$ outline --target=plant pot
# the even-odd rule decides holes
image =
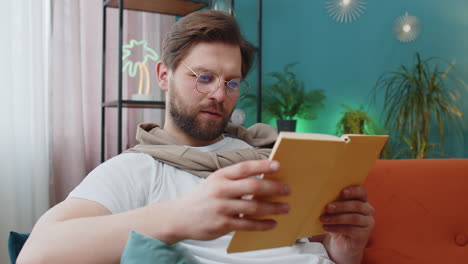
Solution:
[[[277,126],[279,131],[286,131],[295,132],[296,130],[296,120],[277,120]]]

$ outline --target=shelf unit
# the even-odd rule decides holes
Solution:
[[[110,7],[118,8],[121,6],[120,2],[124,2],[124,9],[130,10],[150,12],[153,13],[168,14],[172,15],[183,16],[207,6],[208,6],[208,1],[198,1],[176,0],[127,0],[123,1],[119,0],[107,0],[104,5]]]
[[[126,100],[122,100],[121,103],[122,107],[127,108],[165,108],[165,102],[161,101],[146,101]],[[118,99],[113,101],[105,102],[102,103],[103,107],[118,107],[119,103]]]
[[[101,119],[101,162],[105,161],[105,118],[106,108],[117,108],[117,152],[122,153],[122,108],[146,108],[165,109],[165,101],[144,101],[124,100],[122,96],[122,65],[123,43],[123,10],[129,10],[183,16],[189,13],[200,9],[208,5],[208,1],[198,1],[170,0],[105,0],[103,3],[103,25],[102,68],[102,80]],[[106,67],[106,38],[107,8],[118,8],[118,19],[118,85],[117,100],[110,101],[106,101],[105,83]]]
[[[103,32],[102,55],[102,73],[101,126],[101,162],[105,161],[105,118],[106,108],[117,108],[117,150],[118,154],[122,152],[122,108],[144,108],[165,109],[165,101],[146,101],[124,100],[122,93],[122,65],[123,43],[123,25],[124,21],[123,10],[130,10],[180,16],[184,16],[209,5],[210,0],[103,0]],[[110,101],[106,101],[105,83],[106,71],[106,38],[107,8],[118,8],[118,14],[118,75],[117,100]],[[261,122],[261,28],[262,0],[258,0],[259,9],[258,32],[258,38],[259,46],[257,50],[258,60],[257,113],[257,121]]]

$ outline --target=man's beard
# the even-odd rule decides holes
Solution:
[[[196,139],[206,141],[212,141],[219,137],[224,131],[230,118],[232,112],[225,116],[225,110],[222,104],[218,104],[212,101],[211,103],[196,109],[191,109],[188,107],[183,105],[179,99],[180,95],[175,94],[176,88],[171,90],[169,104],[170,102],[169,112],[176,126],[180,128],[184,133]],[[208,120],[204,122],[196,119],[199,111],[204,109],[215,109],[223,114],[222,120]]]

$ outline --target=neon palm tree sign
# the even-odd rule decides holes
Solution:
[[[139,82],[138,95],[143,95],[143,84],[146,79],[146,84],[145,95],[149,97],[151,91],[149,70],[146,64],[149,60],[157,61],[159,58],[158,54],[152,49],[148,47],[146,40],[141,40],[139,41],[135,40],[131,40],[129,44],[123,46],[123,54],[122,59],[123,61],[127,60],[122,68],[122,72],[127,72],[131,77],[135,77],[138,70],[139,74]],[[128,59],[136,48],[141,48],[143,52],[142,60],[134,61]],[[139,96],[140,98],[143,96]]]

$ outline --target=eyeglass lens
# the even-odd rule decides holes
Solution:
[[[221,83],[219,78],[216,74],[209,72],[204,72],[199,75],[197,79],[196,86],[197,90],[202,93],[209,93],[217,89]],[[246,81],[239,79],[233,79],[227,82],[223,81],[225,90],[229,98],[236,100],[240,99],[245,96],[249,89],[249,85]]]

